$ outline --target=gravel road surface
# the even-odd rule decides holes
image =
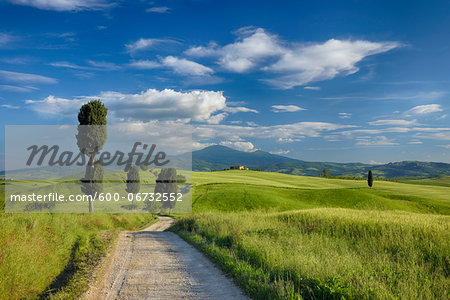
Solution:
[[[102,270],[99,274],[100,278],[85,296],[85,299],[216,299],[248,299],[237,286],[208,260],[205,256],[172,232],[163,231],[172,225],[174,219],[167,217],[160,217],[160,221],[141,231],[132,232],[126,231],[121,233],[111,254],[104,263]]]

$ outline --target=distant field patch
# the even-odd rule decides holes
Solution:
[[[267,210],[274,211],[281,211],[322,207],[336,207],[369,210],[399,210],[423,213],[450,214],[450,187],[419,185],[385,181],[375,181],[373,189],[368,188],[366,180],[358,180],[331,179],[290,175],[266,172],[244,171],[223,171],[219,172],[193,172],[193,182],[195,187],[193,197],[193,212],[217,211]]]

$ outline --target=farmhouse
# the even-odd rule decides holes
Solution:
[[[239,165],[235,166],[230,166],[230,170],[249,170],[248,168],[242,165]]]

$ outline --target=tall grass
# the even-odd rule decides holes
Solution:
[[[46,297],[57,291],[65,285],[70,285],[73,291],[63,291],[69,299],[83,291],[88,285],[88,278],[83,278],[75,283],[73,276],[88,276],[82,262],[89,264],[98,262],[107,246],[113,241],[116,230],[122,229],[133,230],[153,220],[151,214],[15,214],[0,212],[0,299],[35,298],[39,295]],[[4,194],[0,192],[0,199]],[[73,260],[79,260],[74,264]]]
[[[277,298],[282,299],[343,299],[375,299],[448,299],[450,261],[450,253],[449,216],[427,215],[402,212],[364,211],[345,209],[320,208],[293,212],[271,213],[263,212],[207,213],[193,215],[179,220],[173,229],[184,238],[200,248],[222,266],[253,297],[259,299]]]

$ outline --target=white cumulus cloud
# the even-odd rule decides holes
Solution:
[[[177,43],[179,42],[169,39],[168,39],[146,38],[141,38],[133,43],[127,44],[125,46],[128,52],[133,53],[140,51],[154,48],[163,44],[170,44]]]
[[[199,150],[213,145],[217,145],[214,143],[207,143],[193,142],[192,145],[192,150]]]
[[[17,106],[8,104],[1,104],[0,107],[11,109],[18,109],[21,107]]]
[[[350,40],[344,40],[330,39],[324,43],[320,43],[296,47],[286,50],[278,61],[266,68],[266,70],[282,74],[279,78],[266,80],[270,83],[280,88],[287,89],[297,86],[304,85],[311,82],[331,79],[339,75],[347,75],[355,73],[360,69],[355,65],[368,56],[386,52],[400,46],[398,42],[374,42],[359,40],[354,41]]]
[[[387,146],[398,145],[398,143],[395,143],[393,139],[390,139],[385,136],[375,136],[377,137],[369,138],[360,138],[356,144],[356,145],[367,146]]]
[[[340,112],[342,113],[338,113],[339,118],[346,119],[351,118],[352,114],[350,113]]]
[[[291,152],[289,151],[291,150],[279,150],[275,151],[271,151],[268,153],[279,155],[285,155]]]
[[[251,142],[246,142],[240,141],[236,142],[228,141],[222,141],[224,142],[220,142],[220,145],[226,146],[234,148],[238,150],[247,152],[256,150],[254,146]]]
[[[260,62],[268,57],[281,55],[284,50],[280,45],[277,36],[267,33],[264,29],[260,28],[255,29],[246,27],[237,31],[238,37],[235,42],[222,47],[214,43],[211,43],[205,47],[201,46],[197,47],[193,47],[187,50],[185,54],[196,57],[206,57],[210,56],[214,57],[218,57],[218,64],[228,71],[239,73],[245,72],[255,67]]]
[[[188,60],[183,58],[179,58],[171,56],[167,56],[160,61],[165,66],[171,68],[176,73],[181,75],[185,75],[204,76],[214,73],[214,71],[210,68],[202,65],[193,61]]]
[[[356,126],[322,122],[299,122],[297,123],[267,126],[262,126],[225,125],[221,124],[217,125],[198,125],[195,129],[196,140],[218,139],[232,141],[240,141],[253,138],[269,139],[273,139],[281,143],[285,142],[286,143],[297,141],[299,141],[306,136],[309,137],[320,137],[323,132],[328,132],[346,128],[352,128]]]
[[[232,113],[244,112],[248,112],[259,113],[257,110],[245,107],[237,106],[228,106],[222,110]]]
[[[10,71],[0,70],[0,78],[6,81],[12,82],[25,83],[46,83],[48,84],[53,83],[57,83],[56,79],[40,75],[27,73],[12,72]]]
[[[386,52],[401,46],[399,42],[374,42],[362,40],[345,40],[331,39],[322,43],[295,44],[281,41],[277,35],[271,34],[262,28],[244,27],[236,32],[238,36],[234,42],[223,46],[213,42],[206,46],[191,47],[184,54],[195,57],[210,57],[215,58],[217,63],[225,70],[237,73],[242,73],[256,69],[265,70],[272,78],[262,80],[281,89],[287,89],[317,81],[328,80],[340,75],[347,75],[355,73],[359,70],[357,64],[368,56]],[[316,90],[320,88],[308,86],[304,89]]]
[[[136,60],[138,61],[133,61],[128,64],[129,66],[134,68],[139,69],[145,70],[158,68],[162,66],[159,62],[151,60]]]
[[[387,125],[405,126],[409,126],[418,125],[416,120],[399,120],[391,119],[387,119],[385,120],[380,120],[369,122],[367,123],[370,125],[380,126]]]
[[[210,91],[201,91],[179,92],[169,89],[162,90],[150,89],[137,94],[126,94],[115,92],[104,92],[99,95],[72,99],[67,99],[50,96],[42,100],[27,100],[26,102],[32,110],[44,115],[51,116],[76,116],[81,105],[93,99],[100,99],[109,109],[111,117],[123,120],[145,121],[152,120],[173,119],[194,120],[192,121],[206,122],[211,119],[212,115],[226,107],[226,100],[222,92]],[[216,117],[216,120],[221,117]]]
[[[171,8],[164,6],[155,7],[157,6],[153,7],[151,7],[146,10],[146,12],[159,13],[168,13],[170,9]]]
[[[320,90],[321,88],[317,86],[305,86],[304,89],[307,90]]]
[[[295,105],[273,105],[272,107],[272,111],[275,112],[294,112],[298,111],[307,110],[305,109]]]
[[[441,105],[437,104],[429,104],[427,105],[422,105],[416,106],[410,109],[405,112],[405,115],[423,115],[431,113],[443,111]]]
[[[218,124],[222,122],[228,115],[227,113],[219,113],[215,115],[210,117],[206,122],[210,124]]]
[[[0,48],[4,47],[11,43],[14,39],[14,37],[9,34],[4,33],[0,33]]]
[[[20,5],[26,6],[30,6],[45,10],[66,11],[93,10],[104,9],[110,7],[114,5],[114,1],[100,0],[8,0],[9,2]]]
[[[23,86],[5,85],[0,85],[0,89],[3,90],[14,92],[30,92],[34,90],[37,90],[37,88],[30,86]]]
[[[168,56],[166,57],[160,57],[159,60],[161,61],[145,60],[135,60],[128,64],[128,66],[134,68],[138,69],[147,70],[158,68],[167,68],[171,69],[174,73],[185,76],[200,76],[204,77],[212,75],[215,72],[210,68],[198,63],[184,58],[180,58],[172,56]]]

